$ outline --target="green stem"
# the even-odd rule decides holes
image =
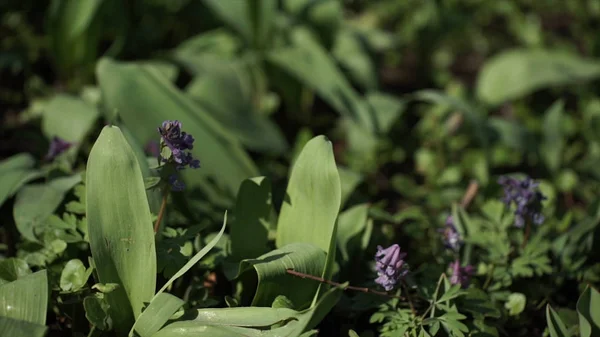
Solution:
[[[495,268],[495,264],[493,264],[492,263],[491,268],[488,274],[485,282],[483,286],[484,291],[489,285],[492,279],[493,273]]]
[[[155,234],[159,231],[160,224],[165,212],[168,196],[169,192],[169,188],[165,186],[162,201],[158,215],[156,221],[154,225],[154,232]]]

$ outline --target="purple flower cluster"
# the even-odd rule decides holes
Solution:
[[[464,288],[468,287],[471,277],[474,273],[474,269],[471,265],[463,266],[465,267],[460,266],[460,262],[458,259],[451,263],[450,263],[449,267],[452,273],[450,279],[450,283],[454,285],[459,284]]]
[[[400,253],[400,245],[396,244],[384,249],[380,246],[377,247],[378,250],[375,256],[378,278],[374,281],[384,287],[387,292],[393,289],[400,278],[405,276],[408,272],[408,264],[403,260],[407,253]]]
[[[193,149],[194,137],[181,130],[181,122],[176,120],[172,121],[167,120],[163,122],[161,127],[158,128],[158,131],[161,136],[159,160],[167,164],[172,163],[176,172],[187,167],[194,168],[199,168],[200,164],[199,160],[193,158],[192,154],[188,150]],[[173,191],[182,191],[185,187],[184,183],[180,181],[177,174],[171,174],[167,177]],[[167,158],[162,156],[162,150],[167,147],[170,151],[170,153]]]
[[[73,144],[60,138],[56,136],[54,136],[51,141],[50,144],[49,149],[45,157],[46,160],[52,160],[70,148]]]
[[[161,136],[161,148],[168,147],[172,153],[171,158],[161,158],[162,162],[167,162],[172,159],[177,165],[177,169],[182,169],[188,166],[192,168],[199,168],[200,164],[199,160],[193,158],[190,152],[185,151],[193,149],[194,137],[186,132],[181,131],[181,122],[175,120],[173,121],[164,121],[158,131]]]
[[[451,215],[447,217],[444,228],[438,230],[442,233],[445,246],[450,249],[457,251],[459,250],[463,242],[461,238],[460,234],[457,230],[454,224],[452,216]]]
[[[515,226],[520,228],[524,226],[527,217],[529,219],[534,223],[538,225],[544,222],[544,217],[541,213],[541,201],[546,199],[538,189],[539,183],[534,182],[531,178],[528,177],[522,180],[511,177],[503,176],[499,178],[498,183],[504,187],[504,196],[503,200],[508,207],[513,201],[516,205],[515,216]]]

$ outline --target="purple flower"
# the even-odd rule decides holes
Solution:
[[[46,155],[46,160],[52,160],[62,153],[69,149],[73,144],[60,138],[56,136],[54,136],[51,141],[50,144],[49,149]]]
[[[176,120],[172,121],[167,120],[163,122],[161,127],[157,128],[161,136],[161,144],[160,149],[164,148],[165,146],[169,148],[172,154],[170,158],[160,158],[161,161],[166,163],[171,161],[175,163],[176,170],[180,170],[186,167],[195,168],[199,168],[200,164],[199,160],[193,158],[192,153],[185,151],[193,149],[194,137],[181,130],[181,122]]]
[[[377,247],[378,250],[375,256],[378,278],[374,281],[384,287],[387,292],[393,289],[399,279],[408,273],[408,266],[403,260],[407,253],[400,253],[400,245],[396,244],[384,249],[380,246]]]
[[[454,225],[452,216],[451,215],[446,218],[445,227],[439,230],[443,235],[444,243],[446,247],[455,251],[459,250],[463,242],[461,238],[459,233]]]
[[[177,175],[174,174],[169,176],[169,182],[173,191],[183,191],[185,188],[185,184],[178,179]]]
[[[453,263],[450,263],[449,267],[452,273],[450,279],[450,283],[454,285],[459,284],[464,288],[468,287],[470,279],[474,272],[474,268],[470,265],[463,267],[460,266],[460,262],[457,258]]]
[[[534,182],[531,178],[528,177],[522,180],[505,176],[499,178],[498,183],[504,187],[504,196],[503,200],[508,207],[513,201],[516,206],[515,215],[515,226],[520,228],[524,226],[526,218],[528,218],[534,223],[538,225],[544,222],[544,217],[541,213],[541,201],[546,199],[538,189],[539,183]]]

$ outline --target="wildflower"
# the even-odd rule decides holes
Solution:
[[[167,146],[171,151],[173,160],[178,164],[178,169],[181,169],[187,166],[194,168],[199,168],[199,161],[194,159],[189,152],[185,151],[193,149],[194,137],[186,132],[181,131],[181,122],[176,120],[174,121],[166,121],[162,123],[162,127],[159,127],[158,130],[161,135],[161,148]],[[163,162],[167,162],[170,158],[163,158]]]
[[[474,268],[470,265],[463,267],[460,266],[460,262],[457,258],[453,263],[450,263],[449,267],[452,273],[450,279],[450,283],[454,285],[459,284],[464,288],[468,287],[470,279],[474,272]]]
[[[406,253],[401,253],[399,244],[395,244],[385,249],[380,246],[377,247],[378,250],[375,256],[378,278],[374,281],[384,287],[387,292],[393,289],[400,278],[405,276],[408,272],[408,266],[403,259],[406,255]]]
[[[541,213],[541,201],[546,199],[537,188],[540,184],[535,182],[530,178],[528,177],[522,180],[519,180],[515,178],[503,176],[499,178],[498,183],[504,187],[504,196],[503,200],[508,207],[513,201],[516,205],[515,216],[515,226],[520,228],[524,226],[526,218],[528,218],[534,223],[538,225],[544,222],[544,217]]]
[[[176,174],[174,174],[169,176],[169,182],[173,191],[181,191],[185,189],[185,184],[179,180]]]
[[[48,152],[45,158],[48,160],[52,160],[70,148],[73,144],[60,138],[56,136],[54,136],[51,141],[50,144]]]
[[[447,217],[444,228],[439,230],[443,235],[443,239],[446,247],[455,251],[459,250],[462,244],[462,240],[459,233],[456,228],[454,224],[452,216],[451,215]]]
[[[173,191],[182,191],[185,187],[184,183],[180,181],[178,176],[175,172],[183,169],[187,167],[194,168],[199,168],[200,164],[199,160],[193,158],[192,154],[188,150],[193,149],[194,137],[181,130],[181,122],[177,121],[167,121],[163,122],[161,127],[158,128],[158,131],[161,136],[160,146],[154,149],[151,143],[146,147],[150,151],[156,151],[160,162],[165,163],[167,167],[163,177],[168,177],[168,181]],[[162,151],[168,148],[166,152]]]

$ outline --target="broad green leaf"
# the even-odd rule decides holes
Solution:
[[[542,127],[544,139],[540,147],[540,154],[550,171],[554,173],[560,168],[565,142],[565,138],[563,130],[565,121],[564,114],[564,103],[562,100],[558,100],[550,106],[544,114],[543,129]]]
[[[51,216],[63,200],[67,192],[81,181],[81,175],[76,174],[71,176],[56,178],[47,183],[31,184],[24,187],[17,193],[13,210],[13,214],[17,228],[23,237],[30,241],[37,242],[36,231],[41,229],[45,225],[49,216]]]
[[[6,284],[0,285],[0,317],[5,317],[36,324],[45,325],[48,299],[48,282],[46,270],[42,270],[28,275]]]
[[[184,301],[168,293],[159,293],[153,300],[147,308],[143,312],[137,320],[132,330],[135,330],[140,337],[149,337],[156,333],[172,316],[175,312],[181,308],[185,303]]]
[[[33,169],[35,162],[34,158],[30,154],[24,153],[19,153],[0,162],[0,205],[2,205],[6,199],[10,197],[19,190],[20,187],[29,181],[40,176],[39,172]]]
[[[492,105],[497,105],[509,100],[520,98],[540,89],[555,86],[560,86],[578,83],[591,80],[600,76],[600,63],[593,60],[581,58],[575,55],[556,50],[526,49],[514,49],[496,55],[485,64],[479,74],[476,90],[477,95],[480,100]]]
[[[331,143],[325,136],[317,136],[308,142],[293,165],[285,197],[278,220],[276,245],[282,247],[291,243],[312,243],[327,253],[329,250],[331,239],[334,234],[335,222],[341,205],[341,191],[340,182]]]
[[[75,159],[76,154],[86,136],[94,125],[99,113],[97,108],[77,97],[64,94],[59,94],[54,96],[45,106],[42,118],[42,130],[46,137],[50,139],[55,136],[57,136],[74,144],[68,151],[70,158]]]
[[[164,120],[178,120],[182,122],[183,130],[195,137],[196,145],[192,151],[194,156],[201,161],[202,170],[184,170],[183,174],[188,185],[192,187],[206,187],[206,177],[212,178],[229,192],[233,197],[244,179],[258,175],[257,168],[232,134],[224,128],[206,111],[201,108],[166,79],[163,73],[156,68],[139,63],[122,63],[103,58],[98,63],[96,71],[106,107],[109,112],[117,111],[123,122],[141,145],[151,140],[157,140],[159,136],[156,129]]]
[[[346,69],[353,81],[361,86],[361,88],[368,90],[376,90],[378,83],[377,71],[373,61],[361,40],[359,35],[349,29],[342,29],[335,40],[332,52],[333,55],[340,64],[342,68]]]
[[[299,312],[284,308],[263,308],[257,307],[210,309],[199,309],[195,320],[177,321],[166,326],[152,337],[227,337],[236,336],[259,337],[303,337],[315,335],[310,329],[316,326],[335,305],[341,296],[342,288],[333,288],[312,308]]]
[[[272,213],[271,185],[269,180],[264,177],[256,177],[244,181],[240,187],[235,208],[235,220],[230,227],[231,250],[231,254],[234,259],[239,261],[245,258],[255,258],[268,251],[267,243],[268,243],[269,220]]]
[[[115,327],[122,335],[127,332],[141,312],[145,302],[151,301],[156,285],[156,257],[154,236],[149,208],[140,167],[133,151],[118,127],[105,126],[92,149],[87,163],[86,180],[86,209],[91,250],[100,283],[115,283],[121,286],[114,291],[106,295],[110,305]]]
[[[570,336],[564,323],[558,314],[554,311],[552,307],[548,304],[546,307],[546,318],[550,335],[550,337],[568,337]]]
[[[21,320],[14,319],[0,316],[0,336],[21,337],[44,337],[48,328],[42,324],[37,324]]]
[[[49,45],[53,60],[57,65],[60,71],[66,73],[73,72],[77,69],[83,66],[90,66],[95,59],[98,46],[99,35],[98,16],[99,10],[103,1],[99,0],[92,0],[83,2],[75,0],[53,0],[48,10],[47,30],[49,34]]]
[[[253,267],[257,275],[258,285],[252,302],[252,306],[270,306],[278,295],[284,295],[294,304],[295,308],[307,308],[316,293],[319,283],[315,281],[289,275],[285,270],[292,269],[298,272],[319,277],[323,272],[326,262],[326,253],[321,249],[311,244],[305,243],[292,243],[272,251],[256,259],[241,261],[238,276]]]
[[[148,190],[148,180],[154,180],[157,184],[160,179],[158,170],[154,170],[150,168],[151,163],[148,162],[148,158],[142,146],[131,133],[127,127],[123,125],[118,125],[127,141],[133,150],[138,161],[144,180],[148,202],[152,213],[157,214],[159,213],[162,200],[162,191],[159,189],[152,189]],[[156,159],[153,163],[157,163]],[[157,236],[161,234],[157,234]]]
[[[579,318],[580,336],[583,337],[598,336],[600,333],[600,293],[596,290],[588,285],[579,298],[576,305]]]
[[[292,46],[273,50],[268,55],[267,60],[276,67],[281,69],[296,78],[306,86],[314,90],[329,104],[343,116],[349,118],[370,133],[378,132],[376,119],[368,108],[366,103],[352,87],[338,68],[329,53],[312,37],[311,33],[302,28],[298,28],[291,33]]]
[[[2,284],[14,281],[24,276],[31,274],[31,271],[27,262],[21,259],[15,258],[9,258],[0,261],[0,284]]]
[[[339,214],[337,233],[337,245],[341,253],[343,261],[348,263],[352,255],[361,249],[361,235],[366,229],[367,223],[367,219],[369,208],[369,204],[359,204]]]
[[[281,154],[287,150],[288,145],[278,126],[266,116],[259,114],[256,96],[261,94],[257,90],[253,81],[250,67],[256,66],[245,62],[221,62],[215,64],[208,70],[196,76],[192,82],[186,87],[187,94],[203,109],[216,119],[247,147],[253,150],[276,154]]]
[[[222,20],[233,28],[251,44],[256,48],[264,47],[268,40],[272,27],[277,7],[277,0],[259,0],[237,1],[204,0],[204,3],[216,13]]]
[[[67,262],[61,273],[60,280],[60,286],[63,291],[76,291],[83,287],[86,283],[88,279],[91,274],[91,269],[88,271],[85,267],[82,261],[78,259],[73,259]]]
[[[272,326],[278,323],[285,322],[295,317],[299,313],[293,309],[283,308],[255,307],[241,307],[239,308],[200,309],[193,313],[196,315],[192,321],[200,325],[232,326],[245,327],[267,327]]]

